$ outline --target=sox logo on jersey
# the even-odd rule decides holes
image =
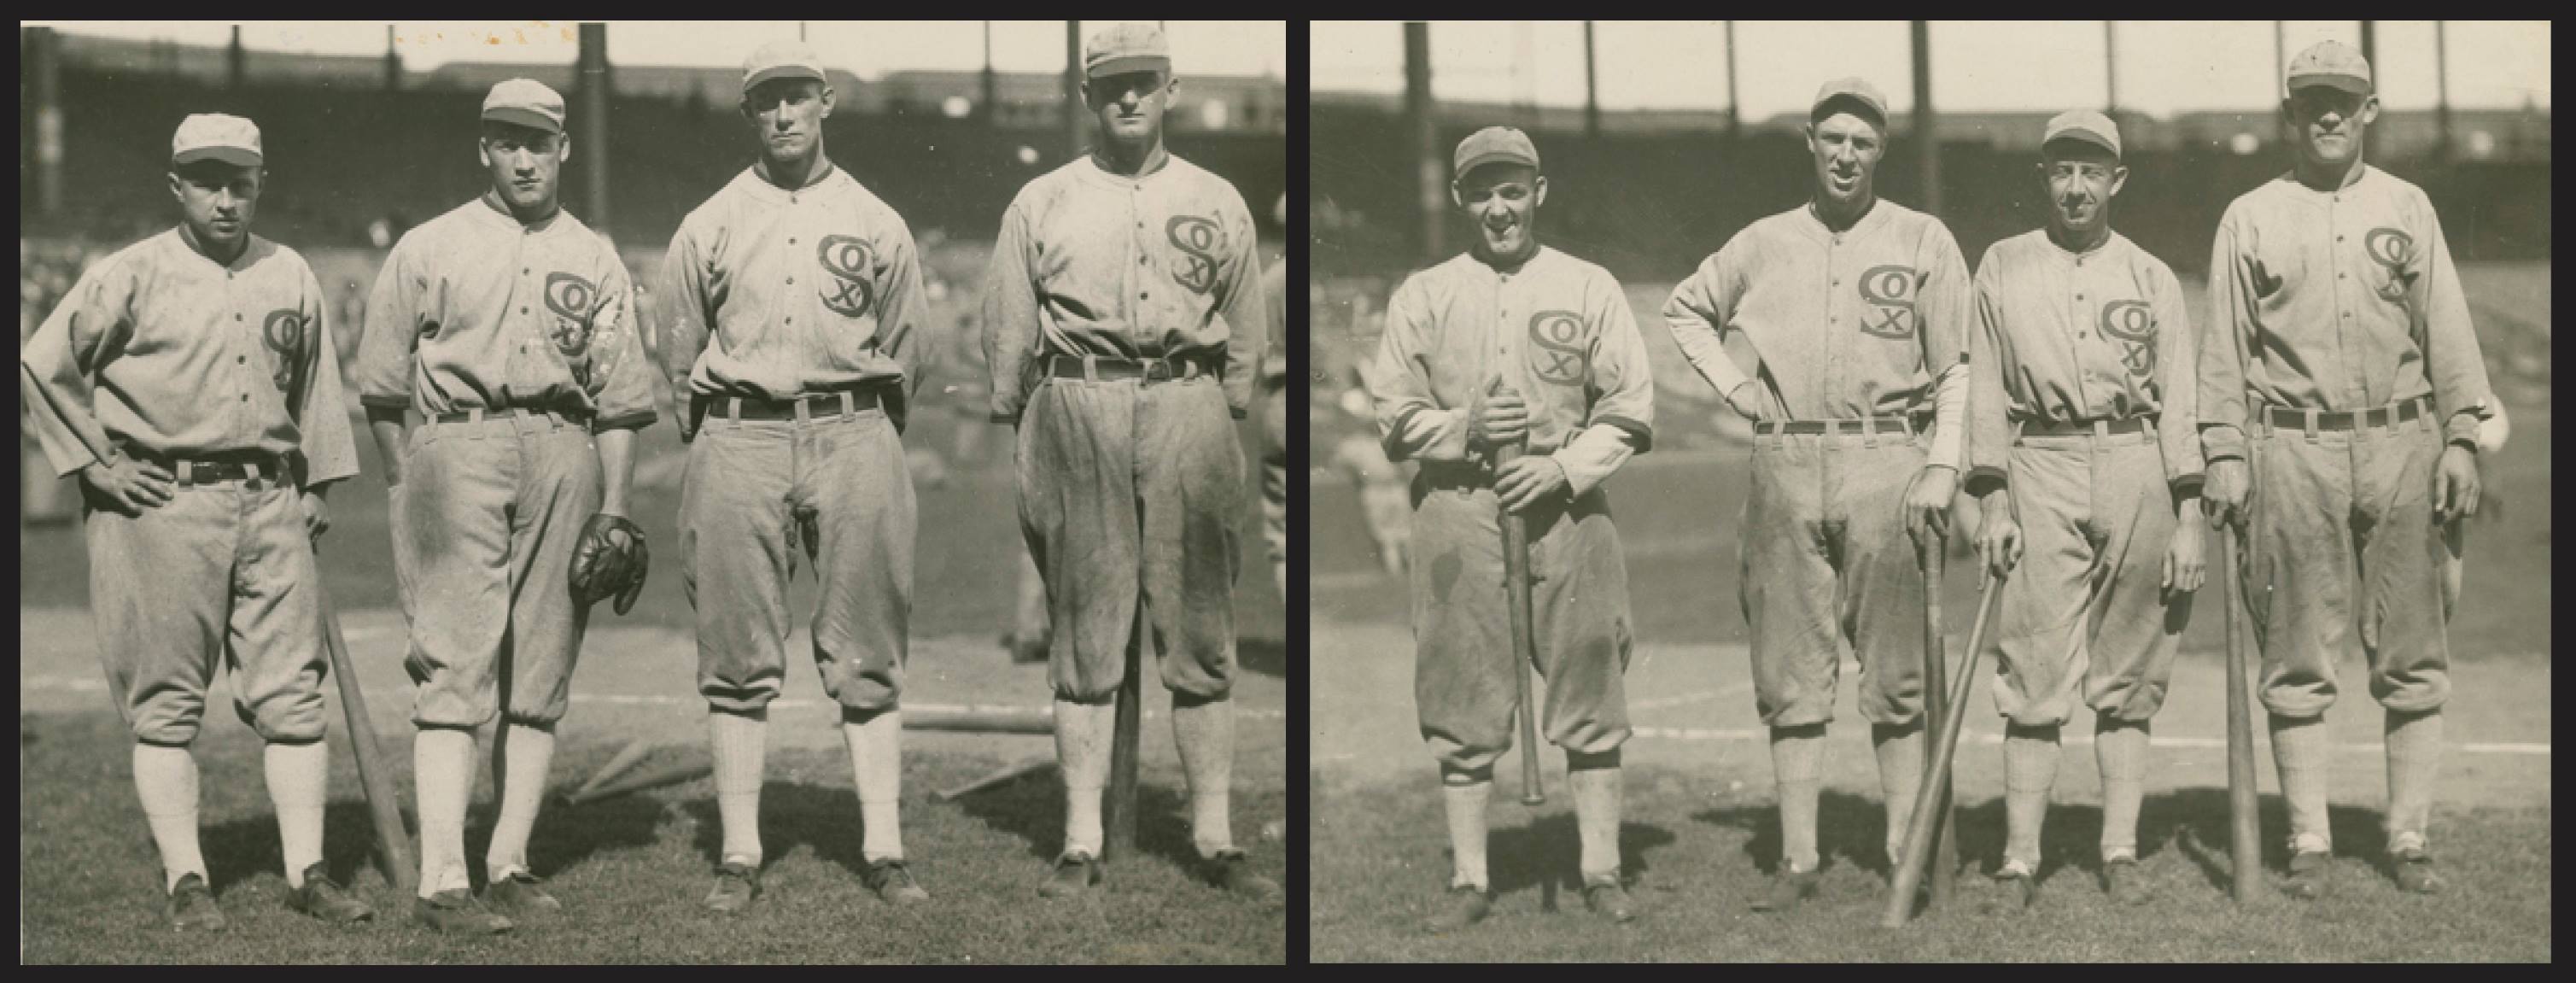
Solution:
[[[1189,215],[1176,215],[1167,222],[1167,236],[1174,247],[1187,257],[1175,270],[1174,277],[1183,287],[1204,296],[1212,291],[1217,277],[1217,252],[1222,244],[1219,226],[1212,219]]]
[[[2106,303],[2100,312],[2100,329],[2104,335],[2122,341],[2127,351],[2122,362],[2134,376],[2145,378],[2153,375],[2157,358],[2154,344],[2156,329],[2152,312],[2147,302],[2139,300],[2123,300]]]
[[[274,384],[283,392],[290,390],[296,365],[301,361],[296,357],[302,345],[304,321],[299,312],[293,309],[278,309],[266,316],[263,327],[263,341],[275,356],[272,375]]]
[[[2405,269],[2414,254],[2413,240],[2404,230],[2383,227],[2374,229],[2365,237],[2365,247],[2370,257],[2388,272],[2388,280],[2375,292],[2383,299],[2392,302],[2401,302],[2413,285],[2415,275]]]
[[[1877,317],[1864,316],[1861,328],[1865,333],[1893,340],[1910,339],[1914,332],[1914,299],[1921,279],[1914,268],[1901,265],[1883,265],[1866,270],[1860,278],[1859,289],[1864,299],[1876,309]]]
[[[1532,363],[1533,372],[1542,380],[1565,385],[1581,385],[1589,378],[1589,351],[1582,341],[1583,322],[1581,316],[1571,311],[1549,310],[1534,314],[1529,325],[1530,340],[1538,347],[1539,361]]]
[[[866,241],[849,235],[832,235],[824,238],[818,247],[818,259],[835,282],[821,291],[822,302],[830,309],[845,316],[854,318],[866,315],[873,308],[873,293],[868,280],[871,255]]]

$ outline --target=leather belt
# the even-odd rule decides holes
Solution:
[[[2020,436],[2058,437],[2137,434],[2146,430],[2151,418],[2143,416],[2132,416],[2108,421],[2056,422],[2024,421],[2020,424]]]
[[[1421,464],[1419,475],[1433,490],[1468,490],[1493,487],[1496,475],[1495,470],[1481,458],[1461,461],[1426,461]],[[1551,447],[1531,447],[1523,452],[1524,457],[1546,456],[1558,449]]]
[[[1221,371],[1200,357],[1182,356],[1137,360],[1110,357],[1051,354],[1046,356],[1045,375],[1052,378],[1103,381],[1141,379],[1148,383],[1221,375]]]
[[[456,412],[437,415],[431,418],[433,422],[441,424],[456,424],[478,422],[487,419],[511,417],[536,418],[550,418],[568,424],[588,426],[589,422],[588,414],[564,412],[534,407],[511,406],[496,408],[473,408]]]
[[[126,450],[125,456],[138,461],[153,464],[171,473],[179,486],[191,486],[233,481],[246,481],[256,491],[262,481],[284,484],[290,476],[287,461],[262,454],[228,454],[202,459],[170,459]]]
[[[1929,419],[1891,416],[1877,416],[1863,418],[1823,420],[1758,421],[1753,425],[1757,436],[1785,435],[1802,435],[1892,433],[1920,432]]]
[[[2270,407],[2265,410],[2265,416],[2273,427],[2280,429],[2331,431],[2350,431],[2358,426],[2385,427],[2398,423],[2414,421],[2429,412],[2431,398],[2426,396],[2371,410],[2354,412],[2326,412]]]
[[[881,408],[883,388],[874,385],[781,400],[773,400],[736,396],[705,397],[707,416],[724,417],[741,420],[791,420],[799,418],[798,409],[803,406],[805,418],[823,418]]]

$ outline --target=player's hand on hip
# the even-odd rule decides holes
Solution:
[[[1954,468],[1944,465],[1931,465],[1923,468],[1912,481],[1905,496],[1903,505],[1908,533],[1922,546],[1947,539],[1950,509],[1956,492],[1957,475]]]
[[[2446,522],[2475,515],[2482,491],[2481,480],[2474,452],[2465,447],[2450,445],[2443,450],[2434,481],[2433,493],[2436,522]]]
[[[1992,573],[1999,578],[2008,575],[2020,560],[2024,546],[2023,534],[2010,504],[2001,494],[1992,494],[1979,500],[1981,517],[1976,543],[1981,559]]]
[[[2201,498],[2206,512],[2213,523],[2241,531],[2245,522],[2250,486],[2246,462],[2240,457],[2208,462]]]
[[[2162,562],[2162,589],[2168,593],[2194,593],[2204,584],[2206,575],[2206,523],[2187,506],[2172,536]]]
[[[1497,498],[1508,511],[1518,513],[1571,486],[1561,465],[1551,457],[1532,455],[1517,459],[1498,472],[1495,485]]]
[[[83,468],[79,473],[83,481],[113,510],[128,516],[140,516],[144,510],[167,504],[173,499],[176,481],[170,473],[153,464],[122,457],[96,462]]]
[[[1469,440],[1471,445],[1482,449],[1514,445],[1526,440],[1528,429],[1528,408],[1516,392],[1506,387],[1497,378],[1471,410]]]
[[[317,540],[331,526],[326,504],[321,495],[311,491],[305,491],[300,497],[309,538]]]
[[[1758,393],[1754,381],[1748,379],[1740,383],[1723,397],[1729,409],[1749,421],[1759,422],[1762,418],[1760,407],[1754,400]]]

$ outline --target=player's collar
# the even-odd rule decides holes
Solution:
[[[1869,208],[1847,229],[1838,232],[1826,223],[1819,213],[1818,203],[1814,197],[1798,207],[1797,211],[1803,216],[1805,225],[1820,237],[1828,239],[1837,235],[1857,237],[1872,231],[1891,211],[1891,203],[1882,196],[1874,195]]]
[[[827,159],[823,175],[807,185],[792,190],[781,188],[760,175],[757,164],[747,166],[738,179],[738,183],[747,194],[760,201],[768,203],[785,203],[792,197],[800,198],[820,193],[848,179],[845,171]]]

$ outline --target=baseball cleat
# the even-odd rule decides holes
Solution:
[[[1992,886],[1998,890],[1985,899],[1981,906],[1987,914],[2009,913],[2025,910],[2033,906],[2036,890],[2035,877],[2032,871],[2015,861],[2008,861],[1992,878]]]
[[[563,905],[540,887],[541,881],[524,868],[511,870],[502,877],[491,882],[484,893],[485,903],[505,915],[523,919],[561,911]]]
[[[2297,898],[2314,899],[2325,894],[2325,880],[2329,865],[2329,854],[2324,851],[2309,850],[2295,853],[2290,860],[2288,867],[2289,879],[2284,888],[2285,893]]]
[[[2417,845],[2391,856],[2397,886],[2405,892],[2419,894],[2435,894],[2443,890],[2446,884],[2433,868],[2433,859],[2425,849]]]
[[[862,883],[888,904],[907,905],[927,901],[930,897],[911,875],[904,860],[900,858],[887,858],[869,862],[862,873]]]
[[[2104,893],[2114,904],[2131,905],[2144,904],[2149,898],[2140,872],[2138,860],[2134,856],[2121,855],[2104,862],[2101,875]]]
[[[1480,885],[1458,884],[1450,887],[1445,895],[1442,908],[1429,922],[1428,929],[1435,933],[1459,930],[1473,925],[1485,918],[1490,911],[1491,899],[1488,889]]]
[[[1096,858],[1088,854],[1068,851],[1057,860],[1048,879],[1039,886],[1039,894],[1051,898],[1074,897],[1085,894],[1104,880]]]
[[[496,935],[510,930],[514,925],[509,919],[490,911],[466,889],[456,888],[435,893],[429,897],[415,899],[414,919],[447,934],[468,935]]]
[[[167,901],[167,916],[172,928],[180,930],[220,931],[226,927],[226,921],[201,875],[190,873],[182,877],[169,893]]]
[[[315,863],[302,872],[303,886],[289,889],[286,901],[289,909],[328,922],[344,924],[371,920],[374,914],[373,909],[328,879],[321,864]]]
[[[1817,870],[1793,871],[1784,865],[1776,875],[1767,894],[1753,903],[1752,910],[1784,913],[1793,910],[1802,902],[1817,896],[1821,876]]]
[[[711,910],[726,913],[738,912],[746,908],[761,893],[758,866],[728,859],[716,869],[716,883],[702,903]]]
[[[1229,849],[1202,860],[1202,876],[1211,884],[1232,893],[1244,895],[1259,902],[1265,907],[1277,907],[1284,904],[1284,891],[1273,881],[1251,870],[1246,853],[1237,849]]]
[[[1599,880],[1587,880],[1583,886],[1583,896],[1587,908],[1610,922],[1622,924],[1632,921],[1635,916],[1634,904],[1614,874],[1611,878]]]

